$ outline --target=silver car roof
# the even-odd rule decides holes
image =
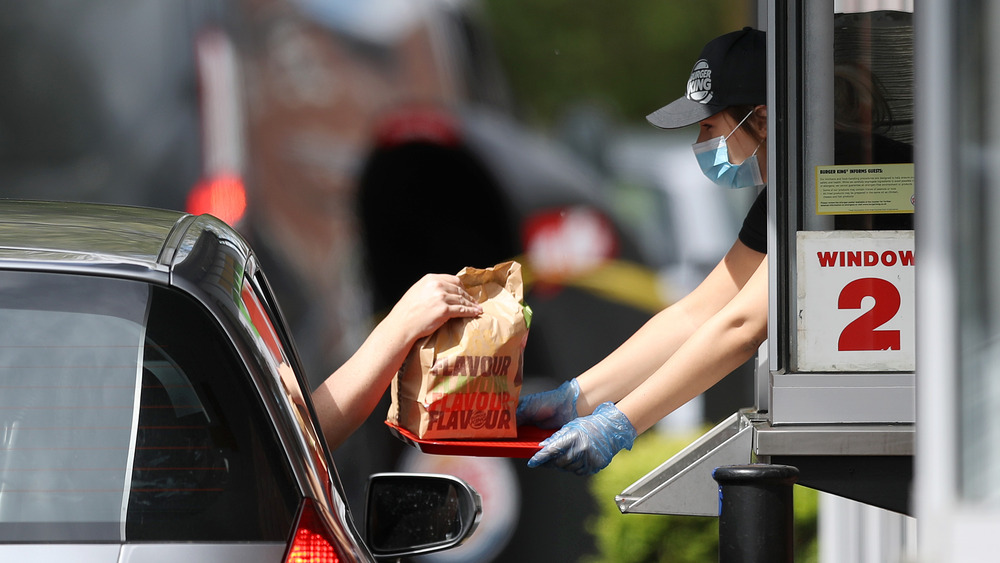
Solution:
[[[0,262],[31,262],[33,268],[67,270],[86,270],[91,269],[127,271],[137,277],[144,277],[141,271],[169,273],[185,258],[200,238],[208,234],[243,257],[249,256],[249,250],[242,238],[231,227],[211,216],[196,216],[176,211],[116,205],[68,202],[0,200]]]

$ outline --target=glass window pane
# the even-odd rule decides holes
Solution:
[[[218,322],[193,299],[177,291],[137,282],[90,276],[0,271],[0,541],[89,542],[152,541],[285,541],[300,497],[283,448],[251,377],[251,372]]]
[[[141,321],[149,291],[142,284],[66,276],[0,273],[0,440],[0,539],[7,541],[53,540],[69,541],[119,539],[129,456],[139,357],[143,329]]]
[[[832,193],[835,201],[845,201],[844,212],[835,216],[835,229],[913,229],[913,196],[912,167],[858,167],[849,165],[890,164],[913,164],[913,13],[908,11],[875,9],[886,2],[851,2],[854,11],[837,13],[834,18],[834,164],[848,168],[842,172],[861,190],[845,185]],[[908,185],[900,179],[900,174],[908,176]],[[882,203],[891,199],[898,200],[891,204]]]
[[[954,88],[957,137],[955,151],[960,156],[953,185],[929,187],[935,189],[954,190],[957,215],[955,220],[958,263],[960,344],[959,422],[959,491],[962,498],[975,504],[1000,501],[1000,482],[995,478],[1000,462],[1000,422],[996,415],[996,407],[1000,399],[1000,363],[1000,306],[995,289],[1000,279],[996,258],[1000,237],[996,227],[1000,212],[1000,198],[994,169],[1000,141],[995,134],[998,112],[995,101],[996,61],[1000,51],[991,31],[986,26],[993,22],[996,9],[981,2],[957,3],[957,26],[972,44],[981,45],[962,52],[954,62],[959,88]]]
[[[136,457],[128,509],[127,537],[131,540],[182,541],[285,541],[299,500],[285,455],[248,371],[217,323],[196,303],[182,294],[157,287],[153,291],[144,350],[142,395],[136,440]]]

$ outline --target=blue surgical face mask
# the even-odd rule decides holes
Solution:
[[[753,154],[740,164],[732,164],[729,159],[727,140],[746,120],[752,114],[752,110],[726,137],[718,137],[692,145],[697,160],[704,174],[715,183],[723,187],[732,188],[759,187],[764,185],[755,149]]]

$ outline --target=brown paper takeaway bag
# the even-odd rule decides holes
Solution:
[[[517,434],[515,413],[522,382],[523,348],[527,339],[530,310],[523,305],[523,288],[520,263],[511,261],[486,269],[464,268],[458,274],[469,293],[483,306],[483,314],[475,318],[452,318],[432,334],[416,342],[392,384],[391,391],[392,402],[387,417],[388,422],[408,430],[422,439],[471,439],[514,438]]]

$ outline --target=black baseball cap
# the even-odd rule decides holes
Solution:
[[[648,115],[647,120],[655,126],[666,129],[685,127],[715,114],[727,107],[739,105],[766,105],[766,39],[765,32],[746,27],[739,31],[728,33],[710,41],[702,50],[700,58],[694,65],[688,82],[686,95]]]

